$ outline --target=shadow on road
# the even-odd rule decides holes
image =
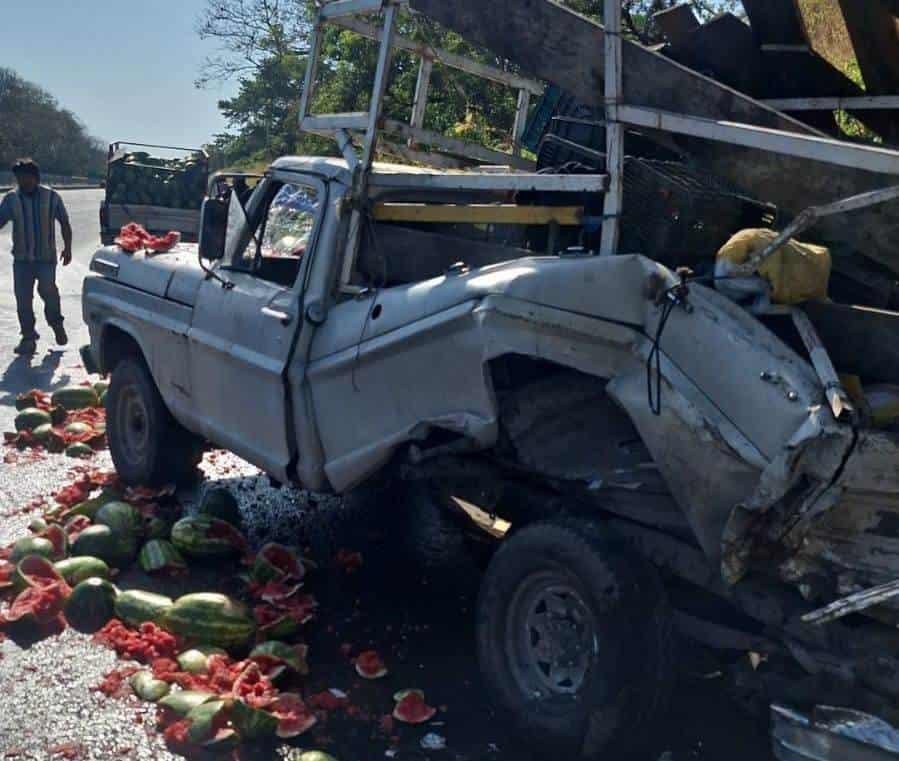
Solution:
[[[48,351],[40,360],[39,364],[34,364],[36,357],[28,357],[16,356],[8,365],[0,378],[0,391],[4,392],[0,399],[0,405],[14,405],[17,395],[35,388],[50,392],[71,383],[71,377],[68,373],[60,376],[54,380],[54,376],[58,370],[64,354],[62,350],[53,349]]]

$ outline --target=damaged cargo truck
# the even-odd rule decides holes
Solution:
[[[333,136],[344,158],[282,158],[274,163],[249,198],[209,198],[203,207],[200,245],[151,256],[104,247],[94,257],[82,304],[91,336],[88,364],[113,375],[107,404],[112,457],[126,482],[156,482],[195,464],[204,439],[232,449],[280,480],[368,499],[369,515],[400,540],[423,522],[491,550],[477,609],[478,653],[486,681],[497,703],[534,743],[578,757],[618,758],[632,751],[671,697],[678,634],[717,649],[758,653],[753,679],[777,708],[775,750],[783,758],[847,758],[888,751],[899,688],[899,319],[880,287],[835,288],[832,273],[899,271],[890,242],[898,203],[899,152],[827,139],[813,128],[620,37],[618,3],[606,2],[606,21],[615,34],[550,2],[339,0],[320,6],[320,24],[335,22],[381,41],[370,112],[313,116],[316,65],[310,65],[300,110],[303,130]],[[529,94],[543,89],[527,72],[553,81],[546,61],[589,47],[558,76],[607,108],[603,148],[573,143],[587,169],[537,173],[518,149],[504,155],[423,130],[428,68],[435,60],[491,78],[523,92],[513,143],[521,142]],[[528,50],[521,75],[471,62],[396,35],[396,15],[407,5],[513,60]],[[632,213],[637,175],[693,195],[690,246],[668,247],[671,225],[653,234],[654,218]],[[420,88],[410,127],[382,117],[391,51],[399,46],[422,57]],[[443,171],[373,163],[376,151],[446,166],[505,164],[510,170]],[[624,158],[625,126],[676,157]],[[263,402],[250,413],[239,404],[250,386]],[[352,16],[384,12],[383,30]],[[626,251],[637,224],[648,248]],[[679,105],[662,80],[693,100]],[[502,10],[503,23],[474,22]],[[828,246],[799,244],[805,232]]]

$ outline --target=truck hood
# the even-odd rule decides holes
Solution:
[[[195,303],[199,288],[205,278],[205,274],[199,264],[196,245],[181,244],[169,252],[157,254],[143,252],[129,253],[117,246],[105,247],[96,252],[91,262],[91,270],[100,275],[136,289],[192,307]]]

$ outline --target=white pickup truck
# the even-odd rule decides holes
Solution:
[[[545,232],[559,227],[575,241],[592,222],[564,193],[534,205],[504,188],[507,178],[485,172],[458,189],[457,175],[375,164],[363,209],[353,199],[354,174],[343,159],[283,158],[273,164],[248,200],[206,201],[200,245],[155,255],[101,248],[84,283],[83,312],[92,339],[84,354],[91,369],[112,375],[107,404],[109,441],[118,473],[128,483],[160,483],[189,475],[206,441],[230,449],[281,481],[320,491],[355,494],[375,482],[392,496],[369,505],[375,520],[394,526],[397,538],[425,512],[438,510],[445,530],[479,531],[498,546],[484,575],[477,614],[479,659],[493,696],[527,736],[558,754],[611,758],[649,733],[644,726],[663,710],[673,681],[673,630],[717,648],[762,653],[768,658],[755,674],[773,699],[835,702],[890,717],[899,694],[899,532],[899,433],[838,402],[820,360],[863,364],[871,378],[889,376],[893,350],[859,356],[846,346],[805,348],[793,326],[842,324],[858,335],[896,331],[899,315],[832,303],[752,312],[718,291],[710,280],[694,279],[640,255],[599,256]],[[352,221],[362,220],[358,246],[346,246]],[[533,177],[534,190],[563,180]]]

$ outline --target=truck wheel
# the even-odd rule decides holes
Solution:
[[[486,684],[496,703],[529,742],[554,757],[625,759],[645,748],[654,719],[664,711],[674,685],[673,624],[664,591],[655,569],[621,542],[604,535],[602,526],[585,521],[559,521],[532,524],[513,534],[496,553],[483,579],[477,609],[476,632],[479,662]]]
[[[106,402],[108,422],[107,431],[111,455],[119,476],[125,484],[154,486],[169,483],[183,483],[193,475],[202,455],[202,442],[177,423],[167,409],[146,365],[140,358],[129,357],[120,361],[113,371]]]

